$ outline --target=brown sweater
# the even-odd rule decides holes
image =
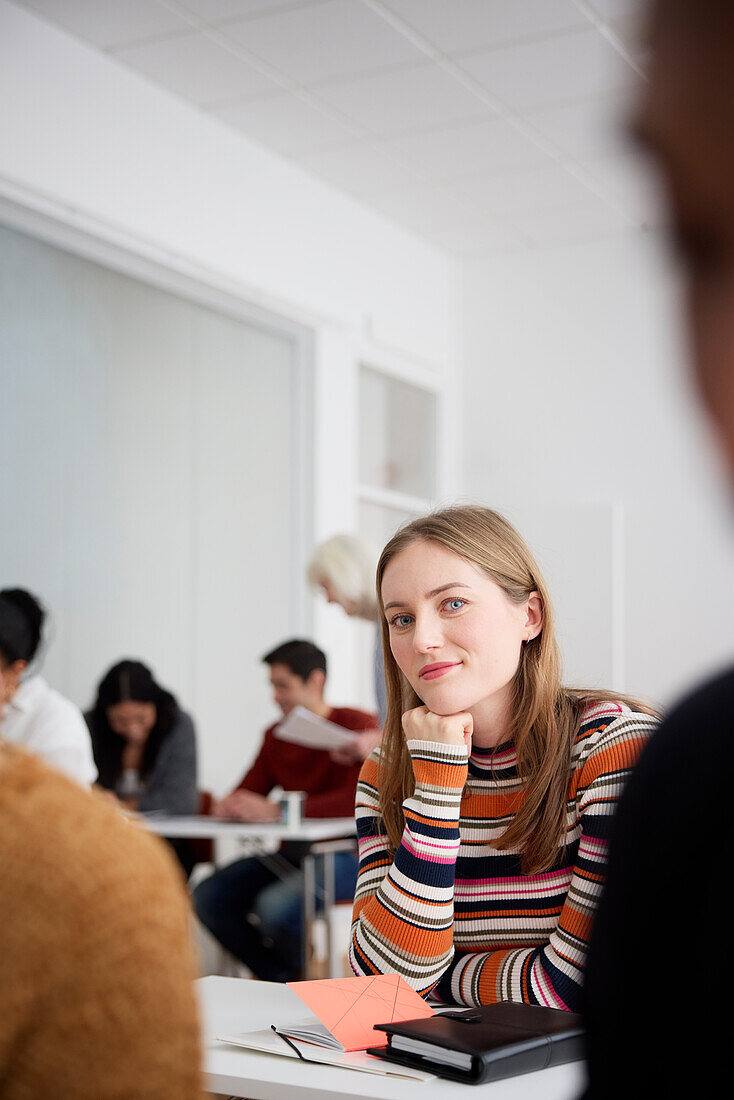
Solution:
[[[200,1058],[188,905],[180,873],[162,843],[127,820],[101,796],[84,790],[24,752],[0,743],[0,1097],[4,1100],[57,1096],[69,1100],[186,1100],[201,1097]]]

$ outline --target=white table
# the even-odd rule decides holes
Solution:
[[[344,836],[356,836],[355,818],[304,819],[296,825],[288,825],[278,822],[249,823],[226,821],[209,816],[171,816],[152,814],[135,817],[145,828],[167,838],[217,839],[226,837],[245,841],[250,840],[261,842],[265,840],[282,841],[287,840],[324,841]]]
[[[281,1100],[288,1095],[293,1100],[418,1100],[423,1094],[434,1100],[553,1100],[578,1100],[585,1082],[582,1063],[573,1063],[484,1085],[471,1086],[437,1078],[427,1083],[405,1081],[328,1066],[314,1065],[216,1042],[216,1035],[261,1029],[275,1023],[282,1025],[303,1018],[305,1012],[285,985],[222,977],[205,977],[196,982],[202,1015],[205,1085],[209,1092],[258,1100]]]

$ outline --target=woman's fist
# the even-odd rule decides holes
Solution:
[[[406,740],[420,740],[463,745],[470,749],[473,730],[473,716],[469,713],[462,713],[451,715],[437,715],[422,706],[403,713],[402,725]]]

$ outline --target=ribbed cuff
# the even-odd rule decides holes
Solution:
[[[415,779],[417,787],[427,786],[449,789],[463,789],[468,773],[468,748],[462,745],[420,740],[408,740],[407,744],[412,760]]]

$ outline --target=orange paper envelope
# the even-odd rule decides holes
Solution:
[[[373,976],[288,982],[289,986],[309,1008],[347,1052],[387,1044],[387,1035],[373,1030],[374,1024],[428,1018],[436,1013],[397,973]]]

